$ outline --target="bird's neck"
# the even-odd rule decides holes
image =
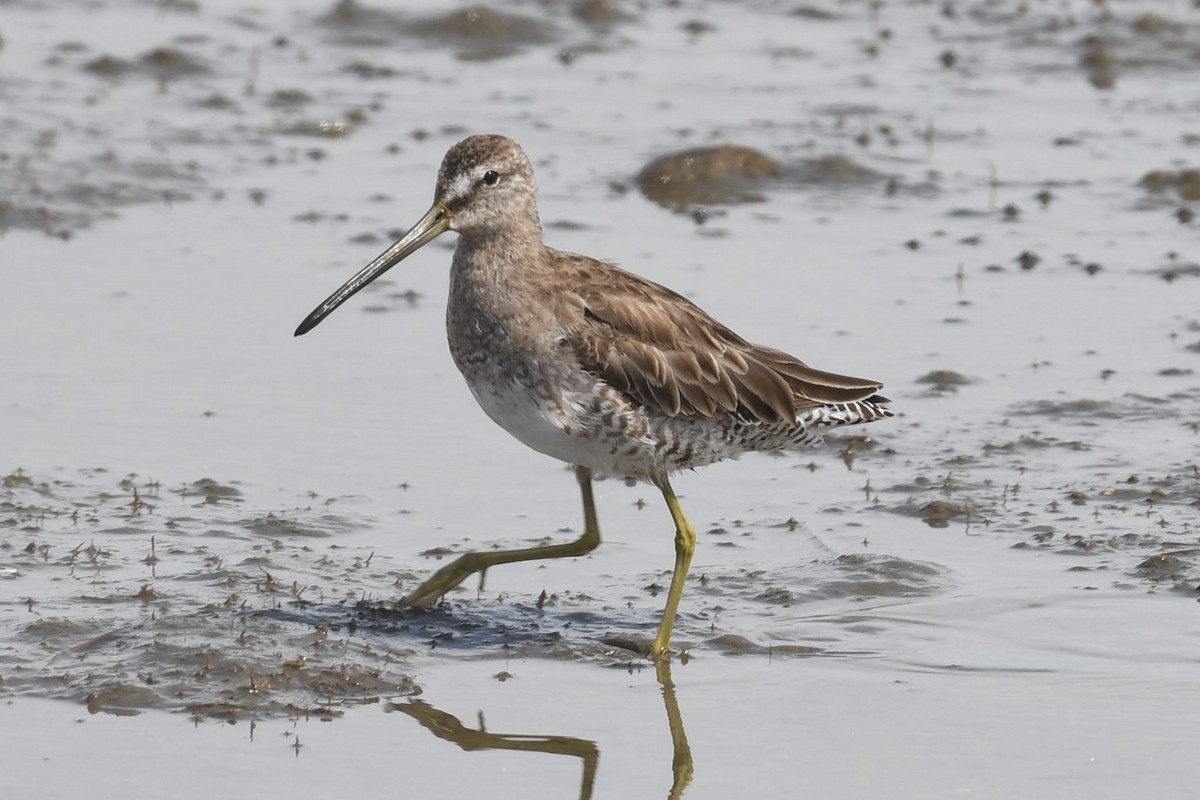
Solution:
[[[514,236],[510,226],[498,230],[482,232],[474,231],[459,238],[452,264],[447,309],[447,325],[451,348],[460,367],[466,374],[470,353],[483,351],[487,343],[511,337],[521,328],[514,321],[528,317],[531,308],[540,308],[538,275],[542,274],[545,253],[538,228],[521,236]]]
[[[535,218],[531,224],[515,225],[511,223],[469,232],[460,236],[454,257],[453,268],[456,279],[497,288],[521,281],[541,263],[544,248],[541,229]]]

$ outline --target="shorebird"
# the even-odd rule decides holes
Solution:
[[[656,662],[670,659],[670,638],[697,538],[669,482],[670,474],[751,452],[791,450],[818,443],[821,428],[869,422],[891,416],[879,382],[820,371],[781,351],[748,342],[676,292],[612,264],[550,248],[543,243],[532,164],[517,142],[500,135],[473,135],[452,146],[441,163],[432,207],[410,230],[317,307],[294,332],[302,336],[369,283],[447,230],[459,234],[451,266],[446,322],[451,354],[478,403],[489,417],[528,447],[572,465],[582,493],[584,532],[576,541],[518,549],[464,553],[404,597],[405,604],[427,607],[471,575],[505,563],[586,555],[601,543],[592,488],[593,475],[645,480],[660,489],[675,526],[675,561],[663,616],[650,651]]]

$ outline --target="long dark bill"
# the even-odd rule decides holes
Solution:
[[[450,219],[446,209],[440,202],[436,202],[426,214],[402,237],[320,304],[297,328],[294,335],[301,336],[313,328],[343,303],[367,285],[415,251],[449,229]]]

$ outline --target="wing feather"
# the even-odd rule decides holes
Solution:
[[[878,382],[816,370],[782,351],[748,342],[674,291],[613,266],[577,257],[571,308],[580,311],[572,314],[563,338],[583,367],[642,404],[665,415],[715,419],[733,413],[744,419],[768,422],[795,422],[797,410],[824,405],[860,402],[887,403],[877,392],[883,387]]]

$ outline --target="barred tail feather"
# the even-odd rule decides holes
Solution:
[[[801,416],[804,424],[810,427],[831,427],[872,422],[893,416],[893,412],[884,405],[888,400],[877,396],[867,400],[836,404],[829,404],[806,410]]]

